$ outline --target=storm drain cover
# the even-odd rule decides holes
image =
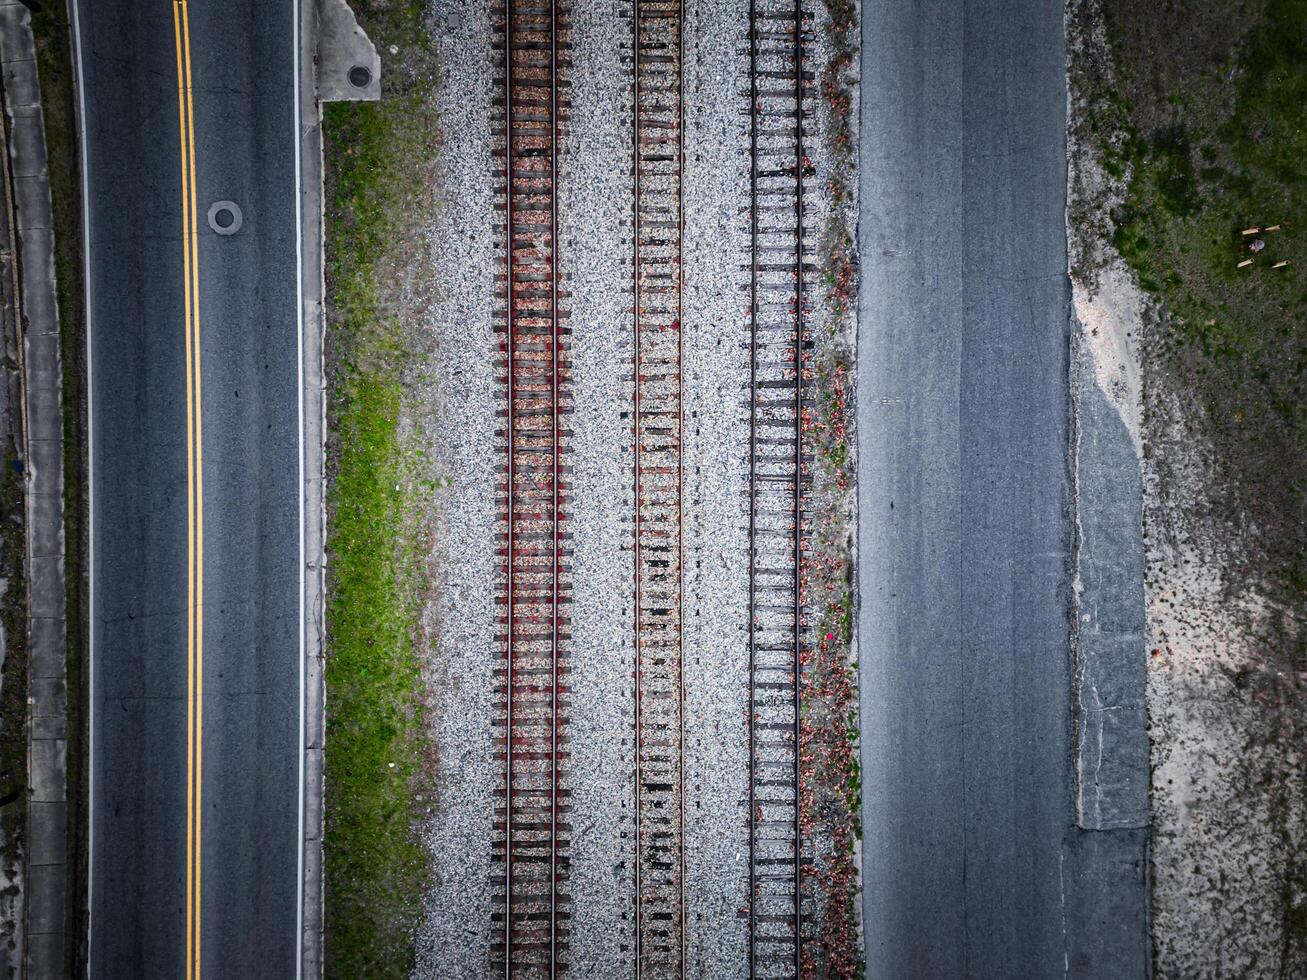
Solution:
[[[240,230],[243,220],[241,209],[235,202],[224,200],[215,202],[208,209],[207,217],[208,223],[214,232],[220,235],[232,235]]]

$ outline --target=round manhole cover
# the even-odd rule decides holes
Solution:
[[[208,210],[207,217],[208,223],[214,232],[220,235],[232,235],[239,231],[243,222],[242,211],[235,202],[223,200],[214,202]]]
[[[362,89],[367,87],[372,82],[372,73],[367,67],[360,65],[355,65],[350,70],[348,74],[349,81],[354,87]]]

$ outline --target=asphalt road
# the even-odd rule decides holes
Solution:
[[[1072,537],[1068,456],[1068,303],[1064,217],[1066,187],[1063,4],[1037,0],[867,0],[863,5],[859,382],[859,653],[863,694],[864,902],[868,977],[952,977],[1145,976],[1142,888],[1143,832],[1096,835],[1076,829],[1073,803],[1069,623]]]
[[[92,452],[92,691],[90,973],[96,977],[220,976],[293,978],[298,963],[300,752],[300,566],[296,139],[294,52],[298,16],[294,0],[171,3],[160,0],[76,0],[85,113]],[[196,298],[188,295],[184,180],[194,160]],[[220,199],[237,203],[243,220],[237,233],[219,236],[207,223],[209,206]],[[189,59],[194,98],[178,99],[179,63]],[[188,364],[198,362],[198,387],[188,388]]]

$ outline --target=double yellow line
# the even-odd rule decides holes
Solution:
[[[203,488],[198,269],[198,223],[196,198],[194,116],[189,21],[187,0],[172,0],[176,47],[182,190],[186,373],[187,513],[187,753],[186,980],[199,980],[201,959],[201,831],[203,675]]]

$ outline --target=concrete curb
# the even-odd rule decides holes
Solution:
[[[39,84],[29,10],[15,0],[0,0],[0,63],[4,72],[5,108],[11,127],[10,149],[20,249],[23,365],[26,415],[26,502],[29,660],[28,767],[29,784],[25,975],[32,980],[64,976],[66,925],[66,602],[64,558],[62,377],[50,194]]]
[[[302,475],[304,594],[303,790],[302,893],[300,976],[317,979],[323,975],[323,828],[325,700],[324,654],[325,636],[325,403],[324,363],[323,168],[320,106],[317,89],[320,0],[302,0],[300,10],[299,164],[300,168],[302,369]]]

